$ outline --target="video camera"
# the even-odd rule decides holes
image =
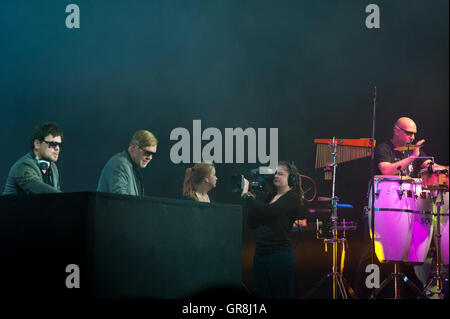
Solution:
[[[266,192],[272,185],[273,176],[274,176],[277,170],[266,167],[259,167],[250,171],[251,176],[249,179],[249,191],[255,194],[259,192]],[[232,192],[241,193],[244,187],[244,175],[240,174],[233,174],[231,178]]]

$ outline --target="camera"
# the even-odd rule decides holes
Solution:
[[[250,171],[251,176],[249,179],[249,191],[253,193],[266,192],[268,188],[272,186],[272,182],[275,171],[269,168],[263,167],[259,167],[261,168],[254,169]],[[233,174],[231,178],[232,192],[241,193],[244,187],[244,175],[240,174]]]

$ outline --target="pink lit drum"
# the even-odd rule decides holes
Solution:
[[[414,209],[416,211],[415,216],[413,230],[407,259],[402,261],[413,263],[423,263],[426,259],[433,237],[433,203],[430,191],[421,189],[422,185],[418,185],[417,191],[421,190],[419,195],[422,200],[417,200]]]
[[[423,262],[429,249],[432,237],[432,227],[431,200],[423,192],[420,179],[414,179],[406,177],[378,175],[374,177],[374,189],[375,193],[374,210],[375,252],[380,262],[394,261],[395,262]],[[371,230],[372,199],[370,194],[369,201],[369,225]]]
[[[441,262],[446,265],[449,265],[449,192],[444,192],[443,195],[444,204],[440,208],[440,219],[441,247],[440,252],[441,250]],[[435,243],[437,240],[437,219],[436,215],[437,211],[437,207],[435,205],[434,210],[433,223],[434,233],[434,237]],[[436,200],[436,204],[440,204],[441,200],[440,194]]]
[[[434,167],[430,172],[429,168],[425,168],[420,170],[419,175],[423,182],[423,186],[425,189],[436,190],[448,190],[449,182],[449,178],[448,169],[440,167],[438,168]]]

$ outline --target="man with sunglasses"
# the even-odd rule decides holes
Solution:
[[[134,134],[129,145],[128,149],[117,154],[108,160],[101,173],[98,183],[97,191],[103,192],[139,196],[144,196],[144,188],[141,176],[140,170],[146,167],[156,153],[158,140],[151,132],[144,130],[140,130]]]
[[[395,123],[393,129],[393,135],[391,140],[377,145],[374,152],[375,164],[375,175],[399,175],[417,178],[419,173],[422,168],[426,168],[431,161],[429,158],[415,158],[418,157],[428,157],[420,147],[413,147],[422,144],[426,141],[423,139],[413,144],[417,130],[416,125],[412,119],[405,117],[401,117]],[[363,251],[359,262],[355,286],[360,298],[370,298],[370,289],[367,289],[365,280],[367,276],[365,269],[367,265],[371,263],[371,245],[368,244]],[[417,276],[413,265],[405,264],[401,265],[401,271],[416,287],[421,287],[422,283]],[[417,298],[417,296],[404,286],[400,291],[402,296],[406,298]],[[388,273],[394,269],[386,265],[382,270],[382,277],[388,276]],[[399,148],[408,149],[407,145],[411,147],[410,151],[395,150]],[[370,227],[367,220],[364,227]],[[442,166],[435,163],[435,167],[444,167]],[[369,236],[369,230],[365,232]]]
[[[378,145],[375,149],[376,175],[400,175],[413,177],[417,177],[421,168],[426,168],[431,161],[431,159],[421,158],[417,159],[416,157],[426,157],[427,155],[419,148],[412,148],[412,150],[408,152],[394,150],[397,148],[409,145],[413,146],[413,143],[417,129],[416,125],[412,119],[405,117],[401,117],[396,122],[393,129],[393,138],[389,141]],[[425,141],[423,138],[414,145],[422,145]],[[436,164],[435,167],[444,167]]]
[[[58,160],[59,154],[63,145],[62,143],[63,131],[54,123],[44,123],[36,127],[30,139],[30,145],[31,151],[22,157],[11,167],[3,193],[5,195],[29,194],[50,193],[54,193],[61,192],[59,176],[58,170],[55,164]]]

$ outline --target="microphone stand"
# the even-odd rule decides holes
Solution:
[[[373,106],[372,128],[371,151],[371,178],[372,188],[371,186],[372,191],[369,196],[371,196],[372,210],[370,218],[371,218],[371,232],[372,236],[371,243],[371,264],[374,265],[375,263],[375,232],[374,228],[375,222],[374,215],[375,217],[375,188],[373,184],[374,180],[375,172],[374,146],[375,136],[376,112],[376,101],[377,91],[375,85],[374,89]],[[371,290],[371,296],[373,300],[375,297],[375,289],[373,286]]]

